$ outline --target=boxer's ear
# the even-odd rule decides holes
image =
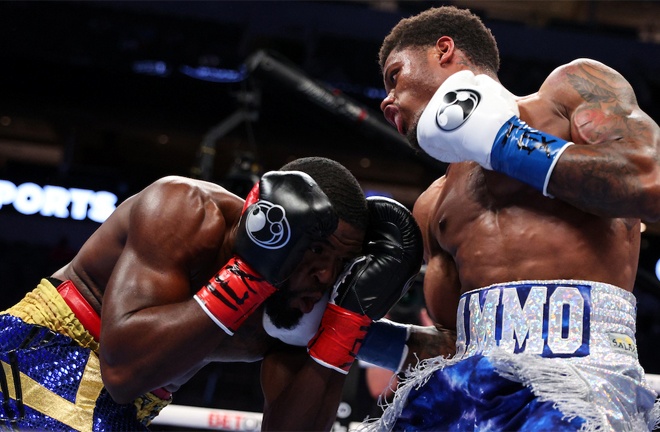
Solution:
[[[455,51],[455,46],[454,42],[452,38],[448,36],[441,36],[436,42],[434,47],[436,55],[440,65],[446,64],[451,61],[454,55]]]

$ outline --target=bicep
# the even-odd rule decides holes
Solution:
[[[543,99],[550,100],[564,113],[570,124],[570,137],[562,137],[583,145],[570,146],[561,156],[552,174],[548,188],[550,194],[590,213],[608,217],[630,217],[647,220],[657,220],[660,216],[660,131],[655,122],[639,108],[633,89],[621,74],[603,64],[589,60],[578,60],[562,67],[552,73],[539,92]]]
[[[150,190],[137,200],[127,217],[127,233],[124,247],[115,264],[104,294],[103,305],[104,330],[111,330],[124,326],[136,312],[154,307],[181,302],[191,297],[190,274],[190,265],[199,251],[192,246],[200,243],[196,233],[203,216],[202,211],[196,211],[180,188],[163,185],[154,191]],[[186,211],[174,211],[185,207]],[[168,210],[159,211],[162,207]]]
[[[624,77],[613,69],[596,62],[580,62],[566,72],[567,81],[573,94],[571,112],[571,132],[575,142],[589,144],[596,144],[619,141],[629,142],[634,146],[638,143],[642,145],[652,142],[648,135],[651,131],[652,120],[639,108],[633,88]]]
[[[151,307],[183,301],[190,296],[190,285],[185,271],[180,267],[164,261],[160,263],[151,259],[145,260],[139,252],[128,245],[119,257],[107,286],[104,294],[103,307],[104,327],[122,323],[127,318],[141,310]]]

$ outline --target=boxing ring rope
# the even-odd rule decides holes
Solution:
[[[243,432],[254,431],[259,431],[262,419],[262,413],[207,408],[191,406],[187,406],[171,404],[161,411],[160,415],[155,418],[152,423],[154,425],[163,425],[188,428]],[[660,375],[652,374],[645,374],[649,385],[660,395]],[[346,428],[337,422],[332,432],[346,432]],[[349,431],[357,427],[358,423],[351,423],[348,427]]]
[[[160,425],[187,428],[217,430],[232,432],[259,432],[261,429],[262,413],[198,407],[171,404],[162,410],[160,414],[152,421],[152,425]],[[356,429],[359,423],[355,422],[350,423],[347,427],[343,426],[336,422],[331,432],[345,432]]]
[[[152,421],[152,425],[164,425],[188,428],[233,431],[259,431],[261,426],[262,417],[262,413],[217,409],[170,404],[162,410],[160,414]]]

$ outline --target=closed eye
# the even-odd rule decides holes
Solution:
[[[324,250],[324,249],[323,245],[319,244],[312,244],[309,249],[315,254],[322,254]]]
[[[390,84],[390,85],[395,86],[396,84],[396,80],[399,70],[400,69],[396,68],[389,72],[389,73],[387,77]]]

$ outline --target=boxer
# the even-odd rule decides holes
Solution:
[[[265,398],[263,429],[328,430],[334,422],[346,373],[359,353],[372,325],[403,295],[422,264],[421,233],[410,212],[395,201],[377,197],[367,201],[357,181],[347,169],[332,160],[316,157],[299,159],[263,175],[245,200],[213,183],[173,176],[158,180],[122,203],[85,243],[71,262],[45,279],[19,303],[0,314],[0,425],[10,428],[48,430],[146,430],[153,417],[174,398],[172,394],[203,366],[213,362],[262,361],[262,385]],[[392,364],[399,362],[407,345],[414,351],[434,350],[437,344],[415,347],[415,331],[399,341],[399,352],[379,357]],[[433,328],[420,330],[420,341],[437,336]],[[282,336],[287,333],[297,335],[291,342]]]
[[[554,69],[536,93],[518,98],[498,82],[499,56],[496,40],[479,18],[468,10],[447,6],[429,9],[399,22],[384,39],[379,55],[387,95],[381,105],[384,115],[413,146],[448,165],[446,174],[433,183],[418,199],[412,211],[422,231],[427,266],[424,287],[427,310],[436,321],[457,331],[456,356],[429,359],[411,373],[380,420],[364,424],[368,430],[649,430],[656,426],[659,406],[653,404],[657,396],[647,382],[635,349],[635,300],[632,292],[639,258],[640,220],[660,220],[660,131],[657,124],[639,108],[631,85],[616,71],[594,60],[580,59]]]

